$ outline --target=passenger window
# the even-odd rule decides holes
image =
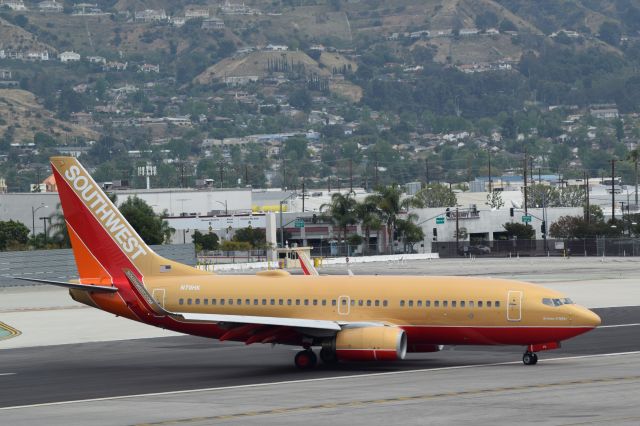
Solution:
[[[416,303],[417,307],[422,307],[422,301],[420,300],[419,299]]]
[[[192,299],[190,298],[187,299],[187,304],[190,305],[192,304]]]
[[[491,301],[487,301],[486,303],[486,307],[489,308],[491,307],[492,303]]]
[[[332,301],[332,306],[336,306],[336,301],[334,298]]]
[[[250,305],[251,304],[251,300],[249,299],[245,299],[245,303],[246,305]]]
[[[284,299],[280,299],[279,298],[278,303],[280,306],[284,305]]]
[[[374,304],[377,308],[380,304],[379,300],[375,300]]]
[[[217,299],[213,298],[211,300],[211,305],[216,305],[217,303]]]
[[[317,299],[313,299],[313,305],[316,306],[317,306],[318,302],[318,301]]]
[[[327,303],[325,298],[324,300],[323,298],[322,302],[322,306],[326,306]]]
[[[304,300],[304,305],[307,306],[309,305],[309,300],[307,299]]]
[[[457,306],[457,301],[452,301],[451,303],[451,307],[454,308]]]
[[[203,298],[203,303],[204,305],[208,305],[208,300],[206,297],[204,300]]]
[[[355,306],[356,302],[356,301],[355,299],[351,299],[350,304],[351,306]]]
[[[388,302],[387,300],[383,300],[382,305],[383,303],[383,307],[387,307],[388,306]]]
[[[291,306],[292,304],[292,299],[287,299],[287,305]]]
[[[233,299],[229,299],[228,301],[228,305],[233,305]]]
[[[425,303],[425,307],[429,307],[431,306],[431,302],[430,300],[426,300]]]
[[[411,307],[413,307],[413,300],[409,300],[408,302],[408,306]]]
[[[200,305],[200,299],[198,298],[195,299],[195,304],[198,305]]]
[[[369,307],[372,305],[371,300],[367,300],[366,302],[366,306]]]
[[[358,302],[358,306],[363,306],[364,304],[364,302],[361,298]]]
[[[500,307],[500,303],[499,301],[495,301],[494,305],[497,309],[498,308]]]
[[[405,306],[405,302],[406,301],[402,300],[400,302],[400,307],[404,307]]]
[[[181,298],[179,300],[179,305],[183,305],[184,304],[184,300],[185,299]]]
[[[478,307],[481,308],[483,307],[483,301],[478,301]]]
[[[442,302],[442,306],[445,307],[449,306],[448,305],[448,300],[447,302],[446,300]]]
[[[238,305],[242,305],[242,299],[237,299],[237,303]]]
[[[224,305],[225,303],[225,299],[220,299],[220,305]]]
[[[435,301],[434,302],[434,307],[438,307],[440,306],[440,302],[437,300]]]
[[[267,299],[262,299],[262,305],[266,305],[267,303]]]
[[[460,301],[460,307],[463,308],[465,307],[465,301]]]
[[[296,299],[295,302],[296,305],[300,305],[300,299]]]
[[[468,303],[470,308],[473,308],[474,306],[474,301],[469,301]]]
[[[345,306],[347,305],[347,300],[343,298],[342,301],[342,305]]]

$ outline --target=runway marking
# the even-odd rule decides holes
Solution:
[[[640,380],[640,376],[633,376],[629,377],[619,377],[578,380],[571,380],[533,385],[525,385],[480,389],[452,392],[393,397],[373,400],[340,401],[328,404],[291,407],[213,416],[204,416],[138,424],[138,426],[161,426],[200,422],[208,422],[226,420],[232,420],[252,416],[259,416],[281,414],[289,414],[322,409],[332,409],[340,407],[357,407],[411,401],[421,401],[455,397],[469,397],[506,392],[525,391],[535,389],[546,389],[566,386],[588,384],[597,384],[619,382],[628,382]],[[573,425],[589,424],[603,421],[599,420],[594,422],[578,423]]]
[[[137,394],[64,401],[32,404],[4,407],[0,407],[0,411],[74,404],[137,398],[174,395],[219,391],[255,388],[271,386],[318,382],[375,377],[432,372],[473,368],[512,365],[521,364],[521,361],[506,362],[482,364],[473,364],[458,366],[419,369],[396,371],[377,373],[371,373],[325,377],[306,379],[227,386],[195,389]],[[541,363],[566,360],[610,357],[632,355],[640,354],[640,351],[625,352],[561,357],[540,360]]]
[[[632,323],[628,324],[620,324],[610,325],[600,326],[596,327],[596,329],[603,328],[610,328],[625,327],[629,327],[640,326],[640,323]]]

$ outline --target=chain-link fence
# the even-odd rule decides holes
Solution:
[[[472,256],[481,257],[540,256],[640,256],[640,239],[634,238],[603,238],[570,239],[564,240],[559,239],[535,240],[499,240],[469,243],[469,241],[449,242],[432,242],[432,252],[438,253],[440,257],[467,257]]]

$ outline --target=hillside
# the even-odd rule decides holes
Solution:
[[[13,24],[2,18],[0,18],[0,49],[4,49],[6,51],[43,51],[56,52],[56,48],[39,40],[37,36],[18,26]]]
[[[4,136],[9,128],[13,135],[13,141],[18,142],[27,141],[32,142],[35,134],[41,132],[61,140],[68,140],[68,138],[79,137],[90,139],[98,138],[98,133],[90,129],[54,118],[53,114],[41,105],[33,94],[27,91],[15,89],[0,89],[0,117],[4,118],[0,123],[0,138]]]

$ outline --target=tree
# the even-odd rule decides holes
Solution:
[[[338,241],[346,240],[347,236],[347,227],[356,223],[355,208],[356,202],[351,193],[344,195],[340,193],[334,193],[332,195],[330,203],[326,203],[320,206],[320,210],[323,214],[324,219],[328,221],[339,229],[338,236]]]
[[[312,98],[309,92],[305,88],[301,88],[292,92],[289,98],[289,103],[293,106],[307,112],[311,109],[312,102]]]
[[[233,241],[240,242],[246,242],[250,244],[251,248],[258,249],[266,247],[266,233],[265,229],[253,228],[250,225],[249,227],[236,230],[232,239]]]
[[[440,184],[429,184],[415,195],[412,203],[416,206],[424,208],[445,207],[453,207],[457,205],[457,198],[455,194],[448,186]]]
[[[55,212],[50,215],[51,231],[51,241],[59,247],[62,248],[71,248],[71,243],[70,238],[68,233],[67,224],[63,212],[62,212],[60,203],[58,203],[56,212]]]
[[[636,147],[635,149],[629,152],[627,156],[627,160],[632,162],[634,165],[634,170],[635,190],[635,201],[636,207],[638,204],[638,163],[640,159],[640,150]]]
[[[417,205],[418,201],[415,200],[414,197],[402,199],[402,190],[396,183],[390,186],[379,188],[378,193],[369,197],[376,203],[381,213],[381,217],[386,221],[388,238],[387,239],[389,253],[393,251],[392,237],[395,233],[398,217],[400,213],[411,205]]]
[[[486,204],[492,209],[499,209],[503,207],[504,206],[504,202],[501,195],[501,192],[497,191],[492,191],[491,193],[487,194],[487,202]]]
[[[0,221],[0,250],[4,251],[8,249],[13,249],[20,248],[27,244],[30,231],[25,225],[20,222],[10,220],[8,221]]]
[[[195,230],[192,236],[192,239],[197,251],[203,251],[201,250],[210,251],[217,250],[219,246],[219,239],[216,233],[211,232],[204,234],[197,230]]]
[[[175,230],[168,226],[168,222],[162,219],[162,217],[156,215],[151,207],[143,200],[135,196],[129,198],[119,206],[119,210],[128,222],[146,243],[151,245],[156,244],[162,244],[168,241]]]
[[[403,251],[407,253],[407,248],[418,242],[422,241],[424,238],[424,233],[422,228],[414,222],[418,219],[418,216],[414,214],[408,214],[405,219],[398,219],[396,224],[397,228],[398,236],[403,242]]]
[[[531,225],[527,224],[515,223],[510,222],[502,225],[508,234],[510,238],[516,238],[520,240],[527,239],[533,239],[535,236],[535,232]]]
[[[622,33],[619,25],[613,22],[609,21],[604,21],[601,25],[599,29],[599,38],[605,42],[614,46],[618,46],[619,45]]]
[[[363,255],[367,255],[370,248],[370,237],[371,231],[378,231],[382,225],[382,220],[381,213],[378,208],[375,197],[367,196],[364,201],[356,204],[355,209],[355,215],[358,221],[361,225],[365,236],[365,246],[363,251]]]

